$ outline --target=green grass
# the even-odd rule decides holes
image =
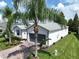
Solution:
[[[38,54],[40,59],[79,59],[79,39],[78,35],[74,35],[73,33],[71,34],[70,34],[64,38],[59,41],[54,45],[49,48],[48,51],[51,55],[51,56],[47,53],[42,52],[38,52],[40,53]],[[55,56],[54,52],[55,50],[59,51],[57,52],[57,56]]]
[[[15,40],[12,40],[12,44],[8,44],[10,43],[2,37],[0,37],[0,51],[3,50],[13,47],[16,45],[18,45],[19,41]]]

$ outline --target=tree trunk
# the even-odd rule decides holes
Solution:
[[[37,53],[38,55],[37,50],[37,41],[38,33],[35,33],[35,47],[36,45],[35,50],[36,48],[35,53],[35,57],[37,57]]]
[[[34,26],[35,38],[35,57],[39,57],[37,55],[37,44],[38,32],[38,23],[36,18]]]
[[[9,44],[13,43],[11,41],[11,35],[9,31]]]

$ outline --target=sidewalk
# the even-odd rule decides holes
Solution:
[[[26,58],[29,54],[29,47],[35,44],[31,43],[30,43],[26,41],[23,42],[23,43],[12,48],[1,51],[0,52],[0,59],[26,59]]]

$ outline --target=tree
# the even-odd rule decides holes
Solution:
[[[40,46],[40,49],[42,49],[42,46],[47,43],[45,42],[51,39],[42,39],[39,46]]]
[[[59,13],[55,13],[54,16],[54,21],[60,24],[61,25],[61,29],[63,29],[63,26],[64,28],[67,24],[67,22],[65,18],[63,13],[61,12],[57,12]]]
[[[12,11],[9,7],[6,7],[3,12],[4,16],[3,14],[4,19],[6,17],[8,20],[5,33],[6,33],[9,38],[9,43],[11,44],[12,43],[11,40],[11,35],[12,31],[11,33],[11,27],[13,22],[13,18]]]
[[[74,32],[78,32],[78,30],[79,22],[77,13],[76,13],[73,20],[73,25],[72,23],[73,30]]]
[[[34,20],[34,26],[35,38],[35,42],[36,48],[35,53],[35,57],[37,57],[37,38],[39,29],[38,28],[38,20],[43,20],[44,18],[44,14],[45,16],[44,11],[46,6],[45,5],[45,0],[28,0],[30,1],[26,0],[27,1],[24,0],[22,1],[25,1],[26,5],[26,9],[27,9],[25,16],[26,15],[28,16],[24,17],[30,20]],[[14,4],[16,12],[17,14],[18,10],[18,4],[21,3],[21,0],[17,1],[18,0],[14,0]],[[28,3],[27,4],[27,2],[28,2]],[[24,4],[25,3],[23,3],[23,4]]]
[[[29,10],[29,15],[30,17],[29,18],[34,20],[34,26],[35,38],[35,42],[36,48],[35,53],[35,57],[37,57],[37,40],[39,28],[38,27],[38,20],[41,20],[41,22],[44,18],[44,14],[45,4],[45,0],[32,0],[31,2],[33,3],[30,3],[30,9],[29,7],[30,12]]]
[[[69,31],[73,31],[72,28],[73,30],[72,26],[73,20],[71,19],[70,18],[68,22],[69,30]]]
[[[60,12],[59,14],[60,20],[60,24],[63,25],[67,25],[67,22],[63,13],[64,12]]]
[[[78,20],[78,17],[77,12],[74,17],[74,21]]]
[[[76,13],[73,20],[71,18],[68,23],[69,29],[71,31],[79,33],[78,32],[79,22],[78,15]]]

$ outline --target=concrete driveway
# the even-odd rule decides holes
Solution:
[[[29,51],[29,47],[35,44],[31,42],[23,41],[25,42],[21,42],[23,43],[12,48],[1,51],[0,52],[0,59],[26,59],[29,54],[30,54]]]

